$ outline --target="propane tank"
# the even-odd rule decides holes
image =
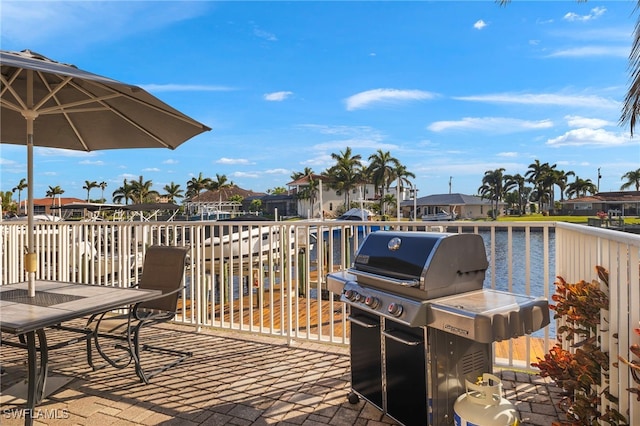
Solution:
[[[457,398],[454,404],[454,422],[455,426],[518,426],[520,422],[516,407],[506,399],[502,397],[502,384],[500,379],[494,375],[487,373],[483,373],[481,382],[477,384],[466,380],[466,392]]]

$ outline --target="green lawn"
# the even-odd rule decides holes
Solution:
[[[595,218],[595,216],[577,216],[573,215],[567,216],[544,216],[541,214],[530,214],[532,215],[518,216],[502,216],[498,218],[498,221],[559,221],[572,223],[585,224],[587,223],[589,218]],[[625,217],[624,222],[627,224],[640,224],[640,218],[636,217]]]

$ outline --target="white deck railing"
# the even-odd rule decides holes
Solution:
[[[557,274],[571,284],[582,280],[589,282],[597,279],[596,266],[604,267],[609,273],[609,285],[608,289],[602,284],[601,289],[609,294],[610,310],[601,312],[601,326],[597,333],[597,337],[604,352],[608,352],[609,364],[603,371],[601,381],[602,406],[614,408],[628,418],[630,425],[640,425],[640,402],[637,395],[630,393],[627,389],[638,388],[640,383],[635,381],[628,366],[619,359],[640,361],[630,351],[631,344],[640,344],[640,336],[634,333],[634,329],[640,329],[640,236],[611,230],[562,223],[558,223],[556,228],[557,260]],[[608,400],[605,395],[605,390],[618,400],[617,404]],[[567,342],[563,342],[564,349],[572,350]]]
[[[134,282],[141,269],[146,248],[153,244],[187,245],[191,248],[186,270],[181,313],[175,321],[198,328],[214,327],[322,342],[348,344],[347,307],[325,289],[325,273],[349,267],[355,251],[367,233],[383,228],[420,231],[441,231],[445,225],[449,231],[480,233],[485,240],[489,264],[484,286],[551,299],[556,275],[570,282],[595,278],[595,265],[609,269],[611,284],[610,328],[602,334],[612,365],[619,355],[632,360],[629,346],[640,341],[632,329],[640,327],[640,292],[638,279],[640,236],[584,226],[550,222],[457,222],[437,223],[415,222],[317,222],[307,221],[273,222],[234,222],[235,229],[227,222],[74,222],[36,223],[36,248],[39,254],[37,278],[105,285],[127,286]],[[0,226],[0,273],[3,284],[26,280],[22,254],[27,243],[25,223],[2,222]],[[548,327],[523,340],[524,354],[517,355],[510,340],[508,354],[495,359],[496,364],[533,370],[529,364],[535,357],[533,342],[541,342],[545,353],[555,342],[555,322]],[[626,390],[634,382],[626,368],[613,368],[609,383],[612,393],[620,398],[619,411],[627,410],[640,425],[638,403]],[[229,238],[230,232],[243,238]]]

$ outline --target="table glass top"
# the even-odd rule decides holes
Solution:
[[[36,291],[34,298],[29,297],[28,290],[20,289],[12,289],[12,290],[0,292],[0,300],[32,305],[47,307],[84,298],[83,296],[55,293],[40,291]]]

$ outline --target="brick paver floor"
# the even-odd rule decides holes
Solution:
[[[92,372],[85,360],[84,343],[50,352],[50,375],[68,375],[72,380],[41,403],[34,412],[36,425],[323,425],[367,426],[394,425],[394,421],[365,401],[350,405],[346,397],[350,388],[350,379],[348,347],[296,341],[289,344],[284,339],[209,329],[197,332],[192,328],[168,324],[147,333],[148,337],[174,347],[193,350],[194,355],[178,366],[158,375],[147,385],[140,383],[132,366],[119,370],[109,367]],[[556,405],[561,393],[548,379],[520,372],[500,371],[506,396],[518,409],[524,425],[548,425],[561,418]],[[0,350],[0,363],[4,371],[1,377],[0,388],[4,396],[10,386],[25,379],[26,351],[4,346]],[[1,408],[0,424],[4,426],[23,425],[23,406],[6,402]],[[51,343],[64,336],[64,332],[52,331],[48,334]],[[144,358],[152,364],[154,359]]]

